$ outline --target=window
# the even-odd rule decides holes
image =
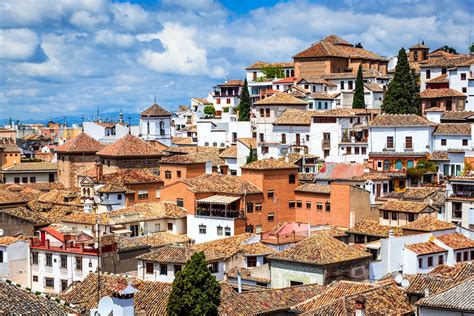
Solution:
[[[253,203],[247,203],[246,210],[247,208],[247,213],[253,213]]]
[[[294,286],[303,285],[303,282],[295,281],[290,281],[290,286]]]
[[[264,142],[264,135],[265,134],[261,133],[259,135],[260,142]]]
[[[397,219],[398,215],[397,217],[398,213],[396,212],[392,212],[392,220],[397,220]]]
[[[383,219],[388,219],[389,217],[388,211],[383,211]]]
[[[221,102],[219,101],[222,101],[218,98],[217,100],[216,98],[216,104],[220,104]]]
[[[181,171],[177,171],[176,174],[177,172],[177,178],[181,178]]]
[[[262,107],[260,110],[260,117],[265,117],[265,111]]]
[[[267,154],[269,151],[269,147],[267,146],[262,146],[261,149],[262,154]]]
[[[262,204],[260,203],[256,203],[255,206],[255,210],[258,211],[262,211]]]
[[[76,270],[81,271],[82,271],[82,257],[77,257],[75,258],[76,262]]]
[[[182,270],[182,266],[180,265],[174,265],[174,273],[176,276],[176,273],[180,272]]]
[[[267,219],[268,217],[268,221],[270,222],[274,221],[274,213],[269,213]]]
[[[165,179],[171,179],[171,171],[165,171]]]
[[[65,291],[67,289],[68,285],[68,281],[66,280],[60,280],[61,284],[61,291]]]
[[[255,256],[248,256],[247,259],[247,267],[256,267],[257,265],[257,257]]]
[[[14,177],[14,183],[20,183],[20,178],[18,177]]]
[[[384,160],[383,165],[384,163],[384,168],[382,168],[386,171],[390,170],[390,168],[391,164],[389,160]]]
[[[427,262],[427,266],[429,267],[433,266],[433,258],[434,257],[430,256],[426,259],[428,259]]]
[[[322,203],[321,202],[317,202],[316,208],[318,211],[322,211],[323,207]]]
[[[36,177],[30,177],[30,183],[36,183]]]
[[[38,282],[38,276],[37,275],[33,275],[33,282]]]
[[[223,227],[221,226],[217,226],[217,235],[219,236],[223,236]]]
[[[405,139],[405,148],[408,149],[413,149],[412,137],[410,136],[406,136]]]
[[[202,234],[206,234],[206,225],[199,225],[199,233]]]
[[[210,264],[209,263],[209,268],[212,274],[213,273],[218,273],[219,271],[219,267],[218,262],[214,262]]]
[[[232,134],[232,142],[236,142],[237,138],[237,134],[238,133],[234,132]]]
[[[446,146],[447,144],[447,140],[445,139],[441,139],[441,146]]]
[[[184,200],[181,198],[177,198],[177,200],[176,204],[181,207],[184,207]]]
[[[122,200],[122,194],[118,194],[117,197],[118,200]]]
[[[4,262],[4,258],[3,251],[0,251],[0,263],[3,263]]]
[[[281,134],[281,142],[282,144],[286,144],[286,134]]]
[[[130,237],[134,237],[138,236],[138,225],[130,225],[130,230],[131,232]]]
[[[440,265],[444,264],[444,256],[443,255],[439,255],[438,258],[438,265]]]
[[[462,146],[468,146],[468,139],[462,139]]]
[[[470,254],[471,256],[471,260],[473,260],[474,262],[474,250],[471,250]]]
[[[230,104],[231,103],[231,99],[229,98],[227,98],[226,101],[227,104]]]
[[[224,230],[225,237],[226,236],[231,236],[231,228],[227,226],[226,226]]]
[[[45,287],[48,288],[54,288],[54,278],[51,278],[45,277]]]
[[[289,177],[289,184],[294,184],[296,180],[296,178],[294,174],[290,174]]]
[[[408,221],[411,222],[415,220],[415,215],[413,214],[408,214]]]
[[[32,252],[32,264],[37,265],[38,263],[38,253],[36,252]]]
[[[360,153],[360,147],[354,147],[354,153],[355,155],[359,155]]]
[[[301,200],[297,200],[296,203],[297,208],[302,208],[302,201]]]
[[[446,68],[442,68],[441,70],[442,74],[446,74],[447,73],[447,69]]]
[[[423,266],[423,258],[418,258],[418,268],[420,268],[420,270]]]
[[[266,117],[270,117],[271,116],[270,113],[270,109],[268,108],[266,109],[265,110],[265,115]]]
[[[22,177],[22,183],[28,183],[28,177]]]
[[[401,160],[397,160],[395,164],[396,170],[402,170],[403,165]]]
[[[61,255],[60,258],[60,267],[63,268],[67,268],[67,256],[65,255]]]
[[[295,201],[289,201],[289,208],[295,208]]]
[[[393,140],[393,136],[387,136],[387,148],[389,149],[393,149],[394,147]]]
[[[48,253],[46,255],[46,266],[51,267],[52,267],[52,254]]]
[[[460,74],[461,80],[466,80],[466,73],[462,73]]]
[[[456,262],[461,262],[462,260],[462,254],[463,253],[459,252],[457,253],[456,254]]]
[[[365,243],[365,236],[363,235],[356,235],[354,236],[355,238],[355,243],[358,244]]]
[[[414,167],[414,163],[413,160],[408,160],[407,163],[407,169],[412,168]]]
[[[173,229],[173,223],[169,223],[167,224],[168,230],[168,231],[172,231]]]
[[[306,207],[307,209],[311,209],[311,202],[307,201],[306,203]]]
[[[325,204],[326,208],[325,207],[326,212],[330,212],[330,202],[326,202]]]
[[[245,232],[246,231],[248,233],[253,233],[253,225],[247,225],[246,228]]]
[[[167,265],[165,264],[160,264],[160,275],[167,275],[168,269],[167,270]]]
[[[138,199],[147,199],[148,197],[148,191],[146,190],[139,190],[138,193]]]
[[[352,147],[348,146],[346,149],[346,154],[351,155],[352,153]]]
[[[344,81],[340,81],[341,90],[344,90]]]
[[[470,252],[466,251],[463,253],[463,261],[468,261],[469,259],[469,253]]]
[[[426,71],[426,79],[430,79],[431,77],[431,71],[432,70],[428,69]]]
[[[351,80],[349,81],[348,82],[348,89],[351,90],[353,89],[353,81]]]
[[[269,198],[273,198],[274,196],[274,191],[272,190],[268,190],[267,193],[267,197]]]
[[[310,139],[310,135],[306,135],[305,137],[306,141],[309,141]]]

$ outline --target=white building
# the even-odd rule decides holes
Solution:
[[[171,146],[171,138],[172,134],[171,127],[171,120],[172,114],[160,106],[155,103],[148,108],[144,111],[140,113],[140,137],[146,140],[153,140],[158,141],[167,146]]]
[[[29,241],[24,239],[9,236],[7,237],[0,237],[0,278],[7,279],[20,284],[26,287],[30,287],[29,270],[30,263],[29,260]]]
[[[195,135],[189,134],[189,129],[196,124],[196,115],[191,108],[184,106],[180,106],[178,111],[174,112],[172,116],[172,137],[192,137]]]
[[[123,137],[129,133],[129,127],[123,121],[122,116],[118,122],[103,122],[99,121],[87,122],[83,122],[83,129],[85,133],[102,143],[110,144],[114,142]]]
[[[33,183],[52,183],[57,181],[57,164],[49,162],[23,162],[12,166],[5,170],[1,171],[3,178],[3,183],[10,184],[14,183],[18,184]]]
[[[251,121],[238,121],[234,118],[230,116],[230,113],[223,113],[221,119],[203,119],[197,121],[197,145],[200,146],[223,147],[228,147],[236,144],[236,140],[239,138],[247,138],[252,136]]]
[[[447,221],[452,222],[468,229],[474,229],[474,209],[473,205],[474,201],[474,177],[453,177],[446,183],[446,196],[447,194],[446,209]]]

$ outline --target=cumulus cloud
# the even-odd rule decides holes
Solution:
[[[39,39],[35,32],[25,28],[19,29],[4,29],[0,30],[0,41],[1,45],[0,52],[0,59],[15,60],[19,61],[28,59],[33,56],[37,47],[39,43]]]
[[[92,14],[89,12],[81,10],[73,13],[70,19],[70,22],[74,25],[79,27],[92,28],[96,27],[97,25],[106,23],[108,21],[108,17],[105,15],[96,15]]]
[[[129,47],[133,45],[135,41],[135,37],[129,34],[125,34],[117,33],[113,31],[106,29],[108,30],[101,30],[96,33],[94,40],[95,43],[102,44],[106,46]]]

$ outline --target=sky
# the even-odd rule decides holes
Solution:
[[[99,108],[101,112],[117,112],[138,113],[152,104],[155,96],[158,104],[173,111],[181,104],[189,105],[191,97],[205,97],[212,87],[229,79],[245,78],[245,67],[258,60],[269,61],[290,61],[293,55],[329,34],[336,34],[353,43],[361,42],[365,48],[387,57],[395,56],[402,46],[406,48],[422,40],[433,49],[445,45],[452,46],[460,52],[467,52],[470,31],[474,41],[474,0],[400,0],[279,1],[271,0],[172,0],[150,1],[72,0],[0,0],[0,118],[29,119],[43,120],[52,117],[72,115],[91,115]]]

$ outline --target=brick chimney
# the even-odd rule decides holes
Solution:
[[[365,310],[365,299],[363,298],[356,298],[355,301],[355,316],[364,316],[366,315]]]
[[[103,175],[103,167],[101,163],[99,162],[97,162],[96,165],[96,176],[97,180],[95,181],[99,182],[101,179]]]

